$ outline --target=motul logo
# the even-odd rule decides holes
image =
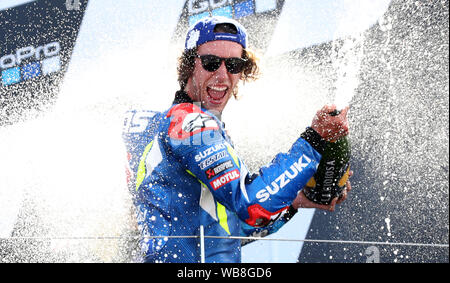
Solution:
[[[211,187],[215,190],[216,190],[225,185],[231,182],[231,181],[239,179],[240,177],[239,171],[236,168],[235,170],[228,172],[219,177],[211,182],[210,183]]]

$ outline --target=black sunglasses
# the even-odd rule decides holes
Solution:
[[[213,55],[197,55],[197,58],[200,58],[202,66],[206,71],[213,72],[217,70],[221,65],[223,60],[224,62],[225,60],[225,65],[228,72],[232,74],[236,74],[240,73],[244,69],[247,59],[235,57],[229,58],[224,58]]]

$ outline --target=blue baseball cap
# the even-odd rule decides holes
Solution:
[[[247,44],[247,34],[245,28],[239,23],[233,19],[221,16],[216,16],[212,17],[206,17],[200,20],[194,24],[190,27],[187,33],[185,45],[185,50],[195,48],[209,41],[224,40],[236,42],[240,44],[245,48]],[[236,29],[236,33],[227,33],[213,32],[217,24],[229,24],[233,25]]]

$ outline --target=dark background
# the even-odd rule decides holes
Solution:
[[[15,84],[4,86],[0,83],[0,126],[13,124],[39,115],[39,111],[44,111],[50,108],[57,98],[61,82],[67,69],[71,54],[74,47],[83,16],[87,5],[87,0],[80,1],[79,9],[68,10],[65,0],[41,0],[0,11],[0,24],[1,56],[15,53],[18,48],[26,47],[32,45],[36,47],[55,41],[59,42],[61,46],[60,56],[61,60],[61,71],[47,76],[42,75],[38,77]]]
[[[448,244],[449,240],[449,160],[449,126],[449,73],[448,28],[449,22],[448,1],[392,1],[385,17],[392,28],[376,25],[368,31],[364,45],[365,50],[360,73],[361,84],[357,88],[357,93],[351,103],[351,112],[349,116],[351,127],[352,154],[351,165],[355,174],[351,179],[353,188],[349,198],[332,213],[316,210],[307,237],[311,239],[352,240],[357,241],[433,243]],[[368,248],[372,245],[305,243],[298,262],[365,262],[372,253]],[[448,248],[393,246],[377,246],[381,262],[449,262]],[[390,237],[387,228],[386,218],[390,219]],[[320,48],[327,50],[327,45]]]

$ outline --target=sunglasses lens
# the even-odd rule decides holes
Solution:
[[[226,67],[229,73],[235,74],[239,73],[243,70],[244,66],[244,60],[240,58],[227,58],[225,61]]]
[[[207,71],[212,72],[216,71],[220,66],[223,60],[225,61],[225,65],[228,72],[235,74],[239,73],[243,70],[245,65],[245,61],[244,59],[235,57],[236,58],[223,58],[213,55],[202,55],[198,57],[202,60],[201,61],[202,67]]]
[[[206,71],[213,72],[217,70],[220,67],[221,63],[221,58],[213,55],[202,55],[204,56],[200,56],[201,62],[203,67]]]

